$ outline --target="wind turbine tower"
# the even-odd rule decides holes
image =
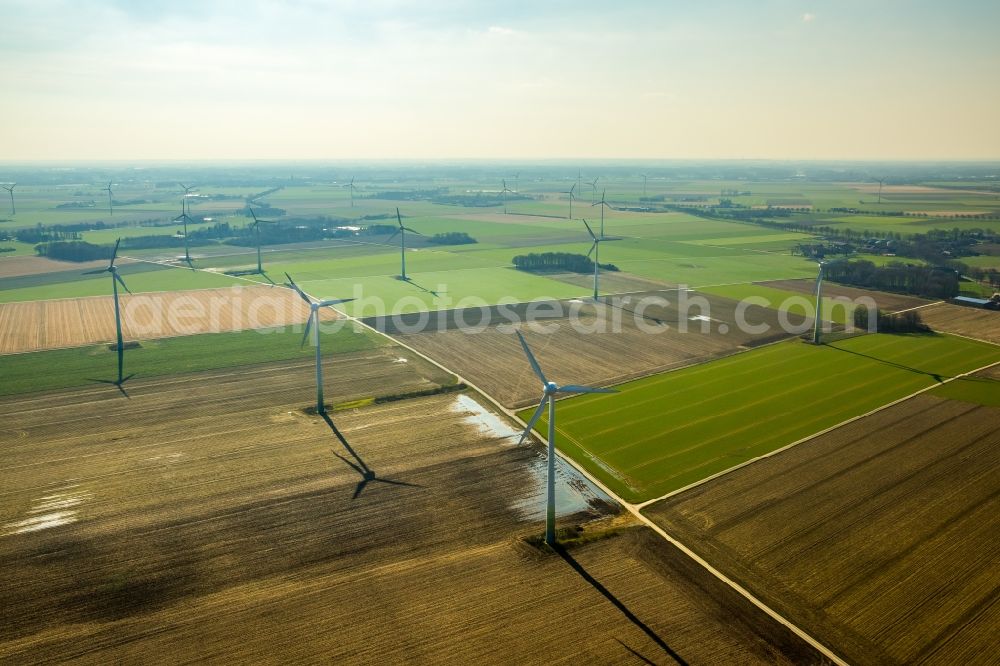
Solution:
[[[585,219],[583,221],[593,241],[593,243],[587,256],[594,254],[594,289],[593,296],[596,302],[599,296],[599,252],[600,242],[609,241],[621,240],[621,238],[614,237],[596,236]]]
[[[247,207],[254,221],[250,225],[254,227],[257,253],[257,274],[263,275],[261,251],[260,232],[260,223],[272,223],[272,221],[266,220],[261,220],[257,218],[250,204],[248,203]]]
[[[503,187],[502,192],[504,209],[504,213],[506,216],[507,212],[507,194],[512,192],[512,190],[508,189],[505,178],[503,181]]]
[[[613,208],[606,201],[605,197],[606,193],[606,189],[602,191],[602,197],[600,201],[596,203],[592,204],[592,206],[599,205],[601,206],[601,218],[600,233],[602,239],[605,235],[604,230],[604,216],[605,208]]]
[[[545,543],[551,547],[556,544],[555,527],[555,399],[557,394],[578,393],[618,393],[613,389],[588,387],[580,385],[561,385],[548,381],[520,331],[516,331],[518,337],[533,371],[542,382],[543,394],[540,402],[522,434],[519,444],[527,438],[544,411],[548,406],[548,443],[546,513]]]
[[[821,312],[822,284],[824,275],[825,261],[818,262],[819,270],[815,287],[815,294],[816,304],[814,322],[813,344],[820,344],[821,326]]]
[[[387,242],[392,240],[397,234],[400,235],[401,261],[401,273],[400,278],[405,281],[407,281],[405,255],[405,233],[408,231],[419,235],[423,235],[414,229],[403,226],[401,220],[401,215],[398,207],[396,208],[397,216],[398,228],[390,237]]]
[[[108,192],[109,208],[109,216],[113,216],[113,212],[112,189],[112,183],[110,180],[106,188],[103,188]]]
[[[326,413],[323,394],[322,362],[320,343],[320,332],[319,309],[325,307],[354,300],[353,298],[343,299],[333,299],[318,301],[314,300],[303,292],[286,272],[285,274],[289,282],[289,286],[294,289],[310,308],[310,313],[302,341],[303,346],[308,338],[311,326],[313,328],[315,349],[316,347],[316,377],[317,413],[322,415]]]
[[[114,265],[121,240],[120,237],[116,242],[107,268],[84,273],[85,275],[106,273],[110,273],[112,278],[116,332],[118,370],[117,381],[112,383],[119,387],[133,375],[124,378],[123,373],[124,348],[118,287],[119,283],[128,293],[132,294],[119,274],[116,266]]]
[[[184,234],[185,262],[192,268],[192,262],[189,251],[188,223],[190,219],[186,207],[187,198],[182,198],[182,214],[176,218],[174,218],[174,221],[183,221]]]
[[[572,209],[574,197],[574,192],[577,186],[574,184],[569,191],[564,193],[568,194],[569,198],[569,214],[567,219],[572,219]]]
[[[3,186],[9,193],[11,201],[11,214],[12,216],[16,214],[13,193],[14,188],[16,187],[16,183],[11,183],[13,184]]]

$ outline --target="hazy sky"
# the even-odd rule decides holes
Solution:
[[[35,159],[673,158],[1000,159],[1000,2],[871,0],[697,2],[606,0],[473,2],[420,0],[173,1],[169,2],[0,0],[0,161]]]

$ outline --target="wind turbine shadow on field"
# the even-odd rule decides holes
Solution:
[[[943,383],[947,379],[951,379],[951,376],[926,371],[915,368],[867,354],[835,346],[834,344],[823,344],[828,348],[866,358],[903,370],[918,374],[929,376],[939,383]]]
[[[408,277],[404,280],[422,291],[430,294],[435,297],[439,297],[443,293],[447,292],[440,292],[426,288],[412,279],[412,277]]]
[[[683,666],[687,666],[687,662],[648,626],[632,613],[630,609],[587,571],[561,544],[555,543],[552,547],[556,553],[588,583],[609,601],[631,622],[642,631],[665,652],[676,663]],[[625,647],[634,653],[633,649]]]
[[[334,451],[334,455],[357,472],[362,478],[358,483],[351,499],[356,499],[363,491],[369,482],[378,482],[393,485],[420,488],[425,487],[418,484],[378,477],[375,471],[370,468],[361,457],[351,446],[327,413],[321,413],[322,418],[354,460],[353,462],[349,459]]]
[[[96,379],[89,379],[86,381],[111,385],[116,386],[123,396],[130,399],[130,396],[124,388],[123,383],[135,376],[135,372],[123,378],[119,381],[114,380]]]

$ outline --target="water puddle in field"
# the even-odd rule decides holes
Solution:
[[[36,499],[28,511],[28,517],[20,521],[4,524],[2,533],[4,536],[38,531],[72,523],[78,521],[76,508],[92,496],[90,492],[74,490],[80,485],[73,484],[58,488],[50,494]]]
[[[557,456],[555,467],[555,484],[557,515],[564,516],[591,510],[606,513],[608,508],[615,505],[614,501],[582,475],[571,465]],[[516,445],[522,431],[516,429],[468,395],[459,394],[452,406],[453,411],[466,414],[465,423],[477,427],[482,434],[501,439],[510,445]],[[543,454],[531,459],[527,467],[532,481],[524,494],[511,502],[511,508],[518,512],[523,520],[543,520],[545,516],[547,461]]]
[[[464,394],[458,394],[452,407],[452,411],[468,414],[463,421],[467,424],[475,426],[484,434],[501,439],[516,437],[520,436],[520,431],[514,429],[496,415],[485,408],[474,399]]]

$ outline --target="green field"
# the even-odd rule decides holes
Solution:
[[[125,373],[145,377],[191,372],[267,362],[313,358],[316,350],[309,345],[301,346],[302,332],[295,327],[227,332],[143,341],[140,348],[125,350]],[[117,355],[105,345],[85,347],[0,356],[0,372],[4,378],[0,385],[0,396],[86,385],[99,381],[116,379]],[[324,331],[321,348],[324,355],[366,350],[388,343],[385,339],[365,329],[346,326],[335,331]]]
[[[533,252],[588,252],[589,240],[580,218],[585,217],[597,228],[601,210],[590,205],[594,194],[585,187],[573,207],[575,220],[565,219],[569,206],[564,193],[576,179],[554,167],[520,179],[520,192],[530,199],[511,199],[505,216],[502,205],[468,206],[423,200],[375,198],[379,192],[431,189],[455,196],[496,196],[501,175],[468,172],[433,175],[405,170],[383,175],[378,169],[359,170],[354,207],[343,185],[351,176],[294,179],[270,174],[257,185],[233,184],[212,185],[212,172],[202,172],[192,214],[240,225],[249,220],[236,214],[244,204],[242,197],[273,189],[263,200],[285,211],[284,218],[327,216],[333,223],[358,220],[360,224],[386,224],[398,205],[407,224],[425,235],[409,237],[408,270],[414,283],[400,283],[397,249],[378,235],[265,248],[264,262],[270,279],[281,282],[286,271],[320,295],[350,295],[357,291],[386,300],[388,311],[446,308],[432,292],[448,292],[454,301],[475,296],[487,302],[577,296],[581,290],[542,276],[514,273],[510,268],[513,256]],[[641,205],[642,179],[621,170],[602,175],[600,190],[617,209],[606,211],[605,231],[624,240],[602,245],[601,262],[616,264],[626,281],[630,275],[668,285],[704,287],[813,276],[814,264],[789,252],[794,245],[815,239],[811,234],[673,212],[638,212],[621,208]],[[871,183],[811,182],[807,180],[696,180],[663,176],[648,179],[648,196],[668,205],[703,205],[717,201],[726,188],[745,192],[732,198],[738,206],[799,205],[813,208],[776,221],[909,233],[936,228],[997,227],[996,222],[950,218],[945,213],[992,214],[1000,208],[997,195],[957,190],[885,191],[882,204],[873,203]],[[96,171],[71,184],[18,185],[16,216],[0,217],[0,231],[45,224],[106,223],[116,227],[82,232],[84,241],[109,244],[117,237],[176,234],[181,190],[174,181],[185,176],[146,173],[115,179],[115,213],[108,215],[103,187],[112,175]],[[252,267],[256,260],[253,247],[212,244],[192,247],[196,267],[210,272],[175,270],[131,276],[122,269],[133,291],[187,290],[246,283],[214,273]],[[42,278],[0,280],[0,302],[101,295],[108,291],[104,281],[76,274],[71,264]],[[181,248],[125,250],[122,255],[158,262],[175,261]],[[438,246],[427,243],[430,235],[462,230],[479,242],[470,245]],[[929,217],[882,216],[871,212],[929,211]],[[8,241],[17,251],[0,257],[31,254],[31,245]],[[860,208],[865,214],[830,213],[831,207]],[[92,202],[92,208],[59,208],[68,202]],[[969,262],[979,266],[994,265],[990,257],[976,257]],[[211,200],[213,193],[236,198]]]
[[[574,397],[559,402],[557,445],[627,501],[641,502],[678,489],[959,374],[1000,360],[1000,347],[945,335],[873,335],[857,337],[818,347],[795,340],[670,373],[653,376],[619,386],[620,394]],[[544,419],[536,429],[545,433]],[[532,409],[519,414],[527,419]]]

